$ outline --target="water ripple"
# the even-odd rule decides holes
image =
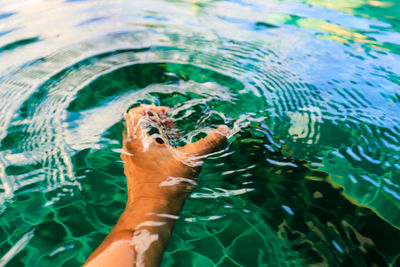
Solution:
[[[39,266],[80,265],[110,229],[124,206],[125,189],[122,165],[119,157],[123,114],[129,107],[145,102],[169,106],[182,135],[177,146],[200,138],[205,130],[220,124],[227,124],[232,130],[227,149],[206,162],[196,190],[188,200],[176,227],[163,262],[165,266],[189,264],[225,266],[294,265],[394,265],[400,261],[396,256],[400,248],[393,240],[400,238],[400,181],[400,150],[399,39],[398,3],[394,1],[252,1],[147,1],[145,5],[137,1],[31,1],[17,2],[9,0],[2,3],[0,14],[0,138],[0,234],[0,264]]]

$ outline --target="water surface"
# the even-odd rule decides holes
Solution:
[[[400,85],[400,2],[363,0],[245,1],[160,1],[72,1],[19,1],[3,0],[0,9],[0,266],[80,266],[115,224],[127,198],[121,158],[122,114],[130,107],[146,102],[169,106],[183,136],[179,144],[196,140],[205,130],[226,123],[233,131],[227,147],[205,163],[195,191],[188,199],[177,223],[161,266],[394,266],[400,265]]]

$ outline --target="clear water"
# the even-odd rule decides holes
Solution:
[[[31,0],[23,1],[1,0],[0,12],[0,266],[80,266],[112,227],[122,210],[126,199],[125,180],[120,158],[122,115],[130,106],[142,103],[153,103],[170,106],[183,136],[182,143],[199,138],[203,129],[224,123],[234,130],[224,153],[207,160],[199,180],[199,185],[186,203],[163,259],[162,266],[372,266],[400,266],[400,52],[400,1],[355,0],[221,1],[204,0],[88,1]]]

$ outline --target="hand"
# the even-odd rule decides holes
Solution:
[[[229,131],[228,127],[224,125],[208,133],[206,137],[194,143],[190,143],[183,147],[176,148],[170,145],[168,140],[171,135],[177,135],[174,132],[174,123],[172,119],[167,116],[168,108],[151,105],[144,105],[132,109],[125,115],[126,123],[126,129],[123,135],[123,153],[120,155],[124,162],[124,169],[127,177],[128,197],[128,205],[141,198],[147,198],[162,199],[170,201],[179,201],[184,200],[193,189],[195,185],[195,179],[198,175],[204,158],[207,154],[217,151],[226,140],[226,136]]]
[[[204,138],[194,143],[190,143],[183,147],[175,148],[169,144],[168,138],[174,134],[174,121],[167,116],[168,108],[151,105],[142,106],[129,110],[125,116],[126,122],[126,129],[123,135],[123,152],[120,156],[124,162],[124,170],[127,177],[128,197],[126,208],[111,231],[100,245],[87,260],[87,267],[100,266],[159,266],[163,252],[169,240],[174,222],[181,209],[186,198],[195,186],[195,179],[199,173],[202,161],[206,155],[219,149],[226,139],[229,128],[225,126],[221,126],[211,132]]]

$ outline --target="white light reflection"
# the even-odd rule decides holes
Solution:
[[[0,267],[2,267],[4,266],[16,255],[26,246],[33,237],[34,235],[34,230],[36,229],[32,229],[32,230],[23,235],[20,240],[17,241],[7,252],[0,260]]]
[[[163,226],[167,224],[166,222],[152,221],[145,221],[137,225],[136,229],[138,229],[142,227],[156,227]]]
[[[177,185],[181,183],[188,183],[192,185],[196,186],[196,181],[193,180],[188,178],[178,177],[169,177],[158,185],[161,187],[164,186],[173,186]]]
[[[308,108],[303,108],[298,111],[294,112],[289,112],[289,116],[291,120],[291,126],[288,133],[296,139],[302,139],[306,140],[306,143],[310,144],[319,142],[320,136],[320,124],[322,121],[322,114],[321,110],[317,107],[306,107]]]
[[[224,189],[220,188],[215,188],[217,189],[215,190],[208,189],[212,192],[208,193],[202,192],[196,192],[191,194],[191,197],[194,198],[212,198],[227,197],[240,195],[256,190],[253,188],[246,188],[231,190]],[[216,190],[219,190],[219,192],[217,191]]]
[[[135,231],[134,236],[133,236],[131,241],[131,245],[135,247],[135,252],[137,253],[136,262],[136,266],[145,266],[144,261],[145,252],[150,248],[151,244],[158,240],[159,236],[156,234],[152,234],[147,230],[137,230],[139,231]]]
[[[179,216],[174,215],[170,214],[160,213],[149,212],[151,213],[147,213],[147,215],[155,215],[159,217],[172,219],[176,219],[175,220],[179,218]]]
[[[226,215],[213,215],[211,216],[194,217],[189,218],[185,218],[185,221],[190,222],[202,221],[206,221],[217,220],[222,218]]]

